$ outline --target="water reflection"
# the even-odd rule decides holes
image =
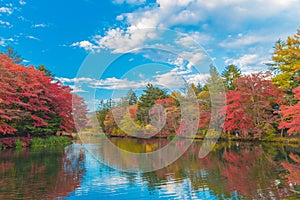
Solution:
[[[142,182],[145,182],[149,191],[158,191],[158,195],[166,195],[172,198],[219,198],[217,199],[230,198],[268,199],[281,199],[294,194],[291,190],[290,181],[287,177],[293,173],[292,170],[300,170],[298,161],[288,168],[289,174],[285,169],[287,165],[281,163],[287,159],[287,155],[294,151],[299,151],[299,148],[289,147],[288,148],[282,145],[235,143],[227,144],[223,143],[219,143],[209,155],[203,159],[198,158],[198,153],[201,146],[201,142],[194,142],[186,153],[175,162],[162,169],[153,172],[136,174],[136,177],[140,177]],[[152,140],[124,139],[112,138],[111,142],[124,150],[132,152],[143,152],[154,151],[168,143],[168,140]],[[145,164],[134,158],[123,156],[122,160],[113,158],[116,152],[110,149],[108,145],[104,142],[101,148],[94,148],[94,154],[96,151],[98,157],[102,154],[110,157],[109,165],[121,169],[126,165],[134,164],[137,165]],[[184,140],[178,140],[176,143],[179,150]],[[299,171],[295,171],[294,173],[298,173],[298,176],[292,176],[299,180]]]
[[[76,145],[72,145],[66,148],[44,149],[24,149],[21,151],[8,150],[0,153],[0,199],[54,199],[58,196],[66,196],[80,185],[80,181],[85,172],[84,163],[84,155],[83,150],[79,150]]]
[[[100,163],[96,158],[100,155],[110,155],[110,164],[116,168],[120,165],[134,163],[138,166],[148,164],[125,156],[120,160],[114,158],[114,152],[108,147],[112,145],[106,145],[107,139],[102,143],[84,145],[88,149],[82,150],[83,146],[75,144],[63,149],[31,151],[27,149],[21,152],[7,151],[0,153],[0,199],[42,199],[53,199],[57,197],[65,197],[69,199],[178,199],[282,199],[289,197],[296,198],[298,194],[300,181],[300,148],[298,147],[271,144],[219,143],[208,156],[202,159],[197,156],[202,142],[195,142],[190,147],[180,158],[173,163],[159,170],[151,172],[128,173],[117,170]],[[124,150],[138,153],[143,152],[154,151],[167,144],[169,140],[147,140],[112,138],[111,142]],[[178,151],[184,141],[176,141]],[[97,157],[88,152],[98,153]]]

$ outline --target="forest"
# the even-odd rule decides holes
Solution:
[[[300,29],[294,36],[288,37],[285,41],[279,40],[275,45],[271,64],[269,64],[269,71],[250,74],[243,74],[236,65],[228,65],[220,75],[214,66],[210,66],[210,76],[205,85],[188,84],[185,93],[173,91],[170,95],[164,90],[149,83],[139,98],[133,90],[129,90],[127,95],[117,104],[112,104],[111,100],[101,101],[99,108],[96,112],[98,122],[105,133],[110,136],[128,136],[131,132],[136,137],[154,137],[185,136],[185,132],[197,129],[197,135],[201,137],[211,131],[210,124],[222,121],[221,127],[223,137],[237,136],[241,138],[266,139],[283,136],[297,136],[300,132],[300,88],[299,84],[300,62]],[[5,53],[0,53],[0,137],[15,136],[26,136],[43,137],[54,135],[59,131],[72,132],[76,131],[73,114],[81,117],[76,120],[82,128],[87,122],[87,108],[84,99],[73,93],[69,86],[65,86],[54,79],[54,75],[42,65],[37,67],[20,65],[21,61],[11,48]],[[182,119],[182,108],[180,103],[186,100],[190,94],[195,94],[197,101],[198,116],[188,116],[194,119],[198,119],[197,127],[190,127],[188,122]],[[218,117],[212,116],[211,95],[226,97],[225,105],[217,109]],[[162,124],[151,125],[154,116],[164,118],[164,126],[157,130]],[[221,81],[225,87],[225,93],[214,86]],[[161,110],[162,106],[165,112],[163,116]],[[190,107],[191,111],[196,107]],[[158,123],[163,120],[156,120]]]
[[[139,99],[133,90],[129,90],[127,95],[119,102],[115,104],[110,100],[102,100],[96,115],[98,121],[102,129],[107,135],[114,136],[129,136],[129,133],[137,133],[133,136],[146,137],[155,137],[184,136],[181,131],[186,129],[186,123],[181,117],[180,100],[185,99],[191,93],[196,95],[199,112],[199,122],[197,127],[191,127],[197,129],[197,136],[204,136],[210,131],[215,131],[210,129],[209,124],[221,121],[225,122],[221,125],[222,136],[227,137],[234,137],[264,140],[272,140],[273,138],[282,137],[299,136],[300,130],[300,88],[299,84],[300,80],[300,29],[294,36],[290,36],[284,41],[279,39],[275,44],[274,50],[272,54],[272,63],[267,64],[269,71],[249,74],[243,74],[237,66],[233,65],[228,65],[220,75],[214,66],[210,66],[210,76],[205,85],[200,85],[188,84],[186,94],[174,91],[170,95],[164,90],[149,83]],[[212,109],[211,94],[226,98],[226,102],[224,106],[219,108],[217,117],[212,117]],[[151,117],[162,115],[158,108],[161,106],[165,109],[165,126],[159,130],[151,124]],[[224,83],[225,88],[225,92],[219,90],[214,86],[220,82]]]

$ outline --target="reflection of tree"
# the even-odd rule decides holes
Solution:
[[[271,198],[270,194],[277,199],[279,199],[287,195],[284,189],[277,187],[276,180],[279,178],[274,170],[277,166],[271,159],[271,158],[264,153],[261,148],[257,146],[250,147],[252,148],[243,147],[237,152],[231,150],[227,152],[226,150],[223,155],[225,163],[224,167],[222,170],[222,175],[226,178],[225,182],[226,182],[227,191],[235,190],[243,196],[255,199],[266,198]]]
[[[164,147],[168,144],[175,148],[169,148],[168,151],[172,151],[169,153],[179,154],[184,152],[188,142],[190,141],[185,140],[181,140],[173,141],[172,143],[168,140],[162,139],[164,140],[156,139],[146,140],[127,138],[121,138],[123,139],[115,138],[111,138],[110,141],[103,141],[103,148],[101,148],[100,152],[95,152],[96,154],[100,153],[103,158],[103,162],[109,162],[110,166],[117,168],[125,169],[130,170],[138,168],[145,168],[141,166],[145,166],[150,169],[159,168],[163,164],[156,162],[154,162],[152,157],[148,155],[142,156],[136,156],[136,154],[130,154],[133,153],[141,153],[152,152]],[[162,158],[161,161],[163,162],[167,161]],[[161,157],[162,157],[167,154],[162,154]],[[120,149],[124,150],[126,151],[120,151]],[[113,143],[113,145],[110,144]],[[159,158],[156,159],[159,160]]]
[[[291,153],[289,156],[292,160],[295,163],[282,162],[282,166],[290,173],[287,176],[289,182],[294,185],[300,185],[300,157],[295,155],[296,154]]]
[[[282,180],[280,175],[282,168],[279,164],[286,159],[285,152],[294,152],[300,149],[288,149],[284,146],[275,146],[275,148],[270,148],[273,146],[263,144],[229,143],[218,143],[210,154],[203,159],[199,159],[198,155],[202,142],[194,142],[187,151],[185,151],[181,157],[173,163],[159,170],[146,173],[141,173],[142,182],[148,186],[149,191],[160,190],[179,195],[180,190],[173,189],[177,187],[185,188],[186,192],[197,193],[209,190],[211,196],[221,199],[227,198],[266,199],[282,199],[290,195],[289,186],[287,180]],[[123,138],[110,138],[111,142],[119,148],[132,152],[140,153],[144,152],[155,151],[168,144],[171,141],[163,139],[155,139],[146,140]],[[102,150],[94,153],[109,157],[110,166],[126,168],[132,166],[137,167],[144,164],[155,165],[155,163],[145,160],[140,160],[135,157],[131,157],[125,154],[122,156],[120,151],[115,150],[104,142]],[[184,140],[177,139],[175,143],[174,151],[180,151]],[[138,180],[132,176],[126,178],[132,182]],[[293,173],[300,174],[298,170]],[[294,167],[298,167],[295,159],[296,163]]]
[[[280,180],[280,176],[278,175],[280,168],[263,150],[261,146],[240,145],[237,147],[231,147],[220,145],[216,151],[212,152],[206,157],[200,160],[197,155],[201,145],[201,143],[193,143],[187,152],[175,162],[158,171],[143,174],[143,180],[148,182],[149,189],[153,190],[159,186],[158,183],[165,185],[166,184],[172,184],[169,180],[176,180],[175,183],[185,184],[183,180],[187,180],[191,183],[192,191],[204,191],[208,189],[220,199],[237,196],[256,199],[265,198],[269,199],[270,198],[281,199],[290,195],[289,191],[285,190],[289,185],[285,182]]]
[[[7,151],[0,154],[0,168],[1,166],[0,175],[0,199],[14,199],[18,198],[27,199],[39,199],[43,198],[50,199],[54,199],[58,196],[66,196],[76,188],[79,186],[81,178],[85,172],[83,167],[84,155],[82,151],[75,150],[72,145],[64,149],[48,150],[43,149],[32,152],[27,149],[17,154],[13,151]]]

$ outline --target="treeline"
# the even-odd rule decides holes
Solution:
[[[0,53],[0,136],[46,136],[55,134],[59,131],[71,132],[75,130],[75,126],[73,116],[74,113],[82,117],[75,122],[85,124],[87,111],[86,105],[83,99],[77,95],[71,93],[71,88],[67,86],[63,86],[60,82],[55,81],[52,73],[43,66],[39,66],[37,70],[33,66],[27,67],[20,64],[21,58],[9,47],[7,53]]]
[[[186,122],[182,121],[181,112],[180,101],[186,99],[191,92],[196,95],[198,103],[199,113],[198,135],[205,135],[210,128],[211,123],[225,122],[220,125],[224,136],[237,135],[241,137],[260,138],[272,138],[276,136],[297,135],[300,131],[300,88],[299,84],[300,80],[300,29],[296,34],[285,41],[280,40],[276,43],[272,57],[272,62],[269,66],[269,72],[261,72],[248,75],[242,74],[239,68],[234,65],[228,65],[220,75],[213,66],[210,70],[210,77],[204,86],[192,84],[188,86],[185,95],[181,92],[172,92],[172,94],[168,94],[163,90],[150,84],[147,85],[139,99],[131,89],[118,105],[112,104],[111,100],[105,102],[101,101],[100,108],[96,114],[98,120],[104,132],[112,136],[125,136],[129,134],[136,136],[158,136],[181,135],[183,129],[187,126]],[[218,117],[212,117],[212,106],[211,95],[223,97],[226,97],[226,105],[218,108]],[[158,124],[152,125],[153,117],[161,116],[161,106],[165,109],[165,119],[156,120]],[[225,91],[220,90],[217,86],[220,82],[224,84]],[[164,122],[163,127],[159,124],[162,120]]]

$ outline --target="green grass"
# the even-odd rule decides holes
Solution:
[[[168,135],[167,138],[169,140],[174,140],[172,139],[177,138],[179,137],[175,134],[171,134],[173,135]]]
[[[15,148],[19,150],[23,148],[23,142],[22,141],[18,139],[18,140],[15,141]]]
[[[30,146],[34,148],[37,147],[47,147],[51,146],[66,145],[71,144],[72,142],[70,138],[57,136],[53,136],[45,139],[39,138],[35,138],[31,139],[31,143]]]

